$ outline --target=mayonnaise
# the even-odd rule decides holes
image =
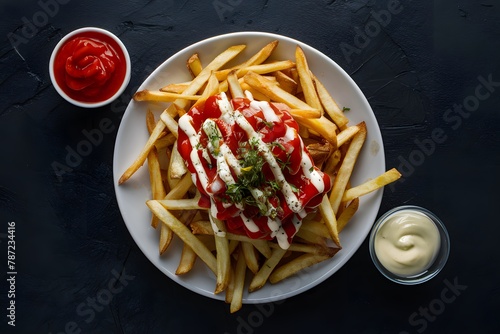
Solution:
[[[422,273],[430,267],[436,258],[439,250],[441,241],[439,231],[434,222],[425,214],[415,210],[410,209],[406,209],[394,213],[386,218],[381,224],[375,236],[374,245],[375,254],[381,265],[394,274],[407,277],[417,275]]]

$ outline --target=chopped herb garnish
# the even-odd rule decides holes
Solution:
[[[298,188],[294,185],[290,183],[289,182],[290,187],[294,193],[298,193],[300,192],[299,188]]]
[[[344,112],[349,111],[350,111],[350,108],[348,107],[343,107],[342,111]]]
[[[291,159],[291,154],[289,155],[287,155],[287,159],[288,160],[284,161],[278,158],[276,158],[276,162],[277,161],[279,165],[282,170],[289,169],[290,171]]]
[[[262,120],[262,124],[263,122],[265,126],[271,129],[274,127],[274,123],[273,122],[269,122],[264,120]]]
[[[269,146],[271,147],[269,148],[278,147],[282,150],[285,151],[285,147],[280,143],[276,141],[270,143],[268,143],[268,147]]]
[[[277,209],[270,203],[269,199],[275,197],[277,191],[281,188],[278,182],[274,180],[266,180],[265,176],[263,172],[263,168],[266,162],[259,149],[259,142],[257,138],[253,138],[245,143],[241,143],[238,150],[239,160],[241,166],[241,172],[236,183],[228,185],[225,193],[231,202],[246,205],[257,207],[261,215],[270,217],[274,220],[278,214]]]

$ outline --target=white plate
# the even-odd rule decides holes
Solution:
[[[204,65],[229,46],[237,44],[246,44],[247,48],[237,59],[247,59],[270,41],[279,40],[279,44],[274,57],[280,59],[294,59],[294,50],[297,44],[302,47],[307,57],[310,68],[336,99],[340,107],[348,107],[352,110],[347,112],[351,125],[363,121],[367,123],[368,135],[352,178],[354,186],[385,172],[385,162],[382,139],[376,119],[366,99],[354,81],[333,61],[322,53],[303,43],[293,39],[269,33],[255,32],[241,32],[218,36],[201,41],[180,51],[161,64],[147,79],[139,89],[156,89],[168,83],[181,82],[191,80],[184,64],[193,53],[198,52]],[[126,225],[134,240],[149,260],[168,277],[185,287],[199,294],[217,299],[223,299],[224,295],[214,295],[215,277],[203,263],[198,260],[192,272],[183,276],[176,276],[175,271],[178,264],[181,248],[181,242],[176,240],[162,257],[158,256],[158,232],[150,226],[151,214],[145,203],[151,196],[147,166],[144,166],[123,185],[118,186],[118,179],[140,152],[148,137],[145,122],[145,112],[148,104],[131,101],[125,112],[118,131],[115,147],[113,168],[115,188],[118,204]],[[274,285],[268,284],[256,292],[244,294],[243,303],[262,303],[280,300],[302,293],[327,279],[344,265],[358,249],[368,234],[377,215],[382,197],[382,189],[361,198],[359,210],[348,225],[340,235],[343,248],[330,260],[312,267],[295,276]]]

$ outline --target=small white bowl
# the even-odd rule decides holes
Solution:
[[[129,54],[125,46],[117,36],[106,30],[94,27],[84,27],[71,32],[62,38],[55,47],[51,55],[49,63],[49,72],[52,83],[57,92],[66,100],[74,105],[86,108],[95,108],[103,106],[110,103],[123,93],[130,80],[131,72],[131,63]],[[125,75],[120,86],[112,96],[103,100],[93,102],[81,101],[71,97],[63,90],[57,82],[55,75],[54,68],[56,57],[59,51],[67,41],[76,36],[83,33],[87,33],[100,34],[111,38],[123,52],[125,64]]]

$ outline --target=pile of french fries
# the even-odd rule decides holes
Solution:
[[[320,80],[310,71],[307,59],[301,47],[297,45],[294,60],[269,61],[270,57],[278,46],[278,41],[274,41],[261,48],[256,54],[235,66],[227,66],[229,62],[237,63],[237,56],[245,49],[245,45],[230,46],[204,67],[198,54],[193,54],[187,61],[187,68],[192,78],[189,82],[169,83],[155,91],[145,90],[136,92],[134,100],[152,103],[166,103],[165,108],[159,117],[148,110],[144,118],[150,136],[141,153],[119,179],[119,184],[125,183],[147,160],[150,178],[152,198],[146,203],[152,213],[151,226],[159,231],[159,254],[166,252],[174,235],[184,242],[176,274],[184,275],[190,272],[197,258],[204,262],[216,277],[215,294],[225,292],[225,301],[230,304],[230,312],[235,312],[242,307],[243,294],[245,287],[251,293],[263,287],[267,282],[276,283],[307,267],[332,258],[341,248],[340,234],[359,208],[359,198],[396,180],[401,176],[397,169],[392,169],[365,183],[355,186],[350,185],[350,179],[360,152],[366,139],[367,131],[364,123],[349,125],[349,120]],[[306,217],[288,249],[283,249],[274,241],[255,239],[227,232],[224,222],[210,216],[210,211],[198,205],[200,195],[177,149],[178,124],[177,120],[191,108],[203,104],[206,98],[225,91],[229,98],[245,97],[247,91],[257,100],[285,104],[300,127],[300,134],[317,166],[331,177],[333,186],[330,192],[324,196],[318,210]],[[245,286],[246,275],[251,275],[249,287]],[[214,234],[214,226],[221,232]]]

